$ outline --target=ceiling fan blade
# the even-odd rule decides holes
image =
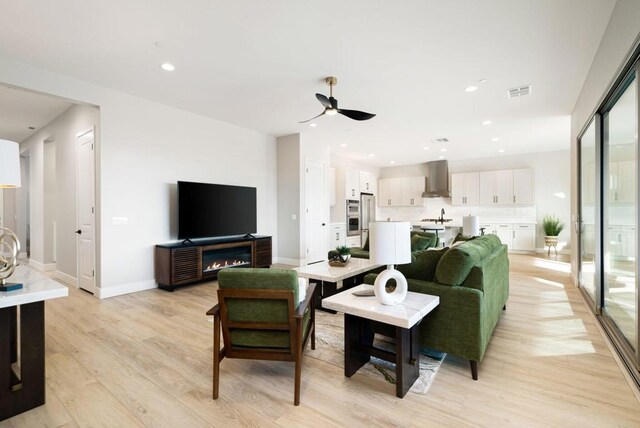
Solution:
[[[331,103],[328,98],[324,95],[319,93],[316,93],[316,97],[321,104],[325,107],[327,108],[331,108],[332,107]]]
[[[310,122],[310,121],[319,117],[325,114],[326,110],[324,111],[320,114],[307,120],[299,122],[297,123],[305,123]]]
[[[337,112],[348,117],[354,120],[362,121],[371,119],[377,115],[355,110],[338,109]]]

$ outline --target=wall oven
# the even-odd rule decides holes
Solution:
[[[360,200],[347,200],[346,206],[347,230],[347,236],[359,236],[361,232],[360,219]]]

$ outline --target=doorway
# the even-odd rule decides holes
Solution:
[[[325,260],[327,252],[328,238],[328,230],[327,226],[328,218],[328,205],[326,197],[326,184],[325,163],[306,158],[305,163],[305,190],[306,212],[306,263],[309,264],[319,262]]]

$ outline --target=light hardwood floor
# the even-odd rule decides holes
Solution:
[[[427,396],[409,394],[403,399],[395,398],[394,387],[383,380],[357,374],[349,380],[343,376],[343,368],[308,357],[303,362],[301,406],[293,406],[293,368],[292,363],[226,360],[221,363],[220,399],[211,401],[211,376],[212,326],[204,314],[216,301],[214,283],[183,288],[173,293],[152,290],[100,301],[85,292],[71,289],[69,297],[46,302],[46,350],[47,404],[1,423],[0,427],[73,426],[152,427],[249,426],[456,426],[573,426],[577,427],[640,426],[640,406],[577,291],[569,282],[568,264],[534,256],[510,255],[511,269],[510,298],[479,369],[479,382],[471,380],[468,362],[448,355]]]

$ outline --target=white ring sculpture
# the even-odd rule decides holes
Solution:
[[[408,289],[408,285],[406,279],[402,273],[397,270],[395,270],[393,265],[388,265],[387,269],[380,273],[376,278],[374,285],[374,294],[381,303],[385,305],[396,305],[402,303],[406,297]],[[390,279],[394,279],[396,283],[396,287],[394,291],[390,293],[386,293],[386,284]]]

